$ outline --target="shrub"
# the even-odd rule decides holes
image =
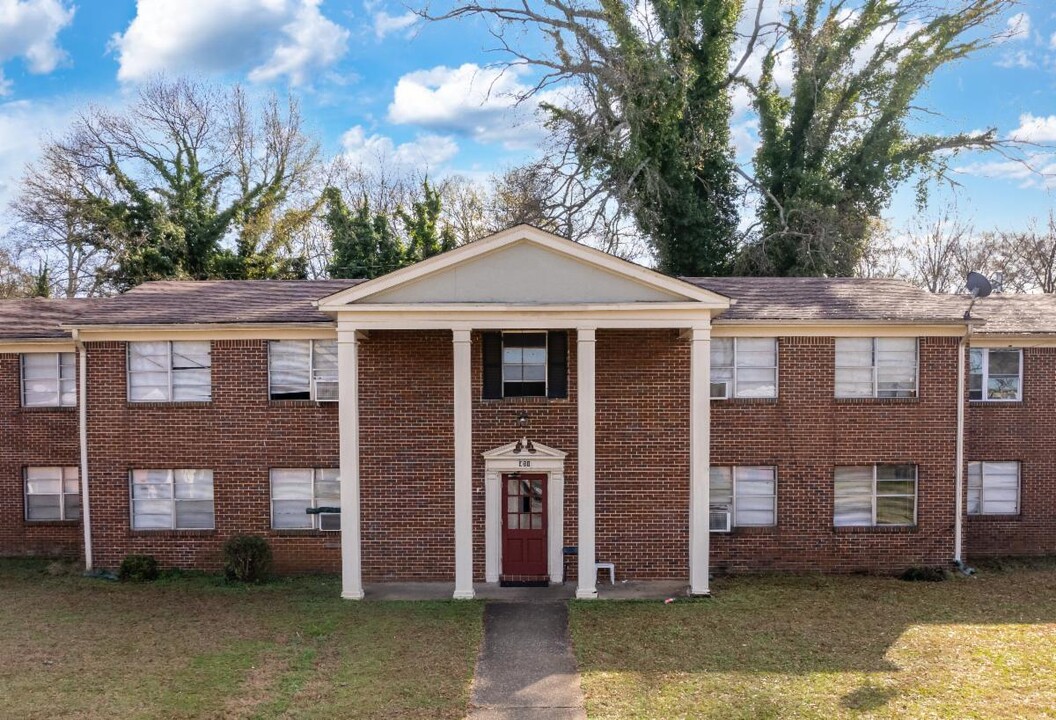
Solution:
[[[159,573],[158,561],[152,556],[131,554],[124,557],[119,569],[118,578],[122,581],[144,582],[157,580]]]
[[[228,579],[249,583],[256,583],[266,580],[270,572],[272,560],[272,554],[268,542],[262,537],[247,535],[237,535],[231,537],[224,543],[223,552],[225,563],[225,573]]]
[[[938,567],[910,567],[901,574],[900,580],[911,582],[940,582],[948,579],[948,574],[945,569]]]

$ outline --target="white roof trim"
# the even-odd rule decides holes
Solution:
[[[725,296],[679,279],[670,277],[600,251],[528,225],[522,224],[385,275],[351,287],[321,299],[316,304],[322,311],[335,312],[349,304],[358,302],[378,293],[413,282],[463,262],[486,255],[516,243],[529,242],[584,263],[654,289],[681,296],[710,308],[726,309],[732,301]]]

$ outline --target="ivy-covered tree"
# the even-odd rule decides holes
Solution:
[[[339,189],[331,187],[324,192],[325,211],[322,219],[330,232],[333,254],[328,268],[329,276],[336,278],[355,278],[370,279],[397,269],[407,264],[407,256],[399,240],[393,232],[390,219],[385,213],[373,213],[366,198],[362,198],[355,209],[348,208]]]
[[[754,95],[760,123],[760,146],[756,155],[754,185],[759,193],[759,232],[740,257],[740,271],[766,275],[851,275],[865,251],[870,229],[898,187],[916,175],[922,192],[927,181],[945,177],[950,157],[959,150],[991,148],[998,143],[994,130],[946,135],[915,132],[912,120],[919,94],[938,70],[992,44],[998,36],[986,32],[986,26],[1014,4],[1014,0],[961,0],[932,6],[913,0],[863,0],[852,8],[837,0],[806,0],[785,10],[786,39],[769,48]],[[780,57],[795,70],[790,90],[778,86],[774,71]]]
[[[421,196],[412,202],[410,210],[398,207],[397,215],[404,227],[407,238],[406,248],[407,258],[410,262],[417,262],[455,247],[457,243],[455,232],[448,223],[442,221],[442,197],[440,191],[431,185],[427,179],[423,181]]]

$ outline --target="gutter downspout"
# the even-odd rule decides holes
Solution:
[[[970,321],[964,335],[960,340],[958,346],[957,405],[957,431],[956,454],[955,491],[954,564],[962,570],[964,566],[962,555],[963,541],[963,504],[965,425],[965,381],[966,371],[965,366],[968,343],[972,329]]]
[[[80,457],[80,478],[82,497],[82,522],[84,534],[84,547],[85,571],[89,572],[93,569],[91,521],[88,482],[87,412],[87,358],[85,344],[78,338],[78,332],[75,328],[72,333],[77,348],[79,361],[78,372],[78,378],[79,384],[78,395],[79,433]]]

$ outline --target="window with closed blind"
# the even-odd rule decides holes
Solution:
[[[711,342],[711,399],[746,398],[777,398],[777,343],[776,338],[713,338]]]
[[[308,508],[340,508],[340,485],[338,469],[315,468],[311,469],[272,469],[270,473],[272,504],[272,529],[316,529],[326,531],[340,531],[340,513],[307,513]]]
[[[193,469],[146,469],[130,471],[132,529],[143,530],[214,529],[214,497],[213,474],[211,470]]]
[[[835,398],[917,398],[918,366],[918,344],[916,338],[836,338],[835,343]]]
[[[71,407],[76,405],[75,353],[31,353],[21,355],[22,405],[26,407]]]
[[[78,520],[81,515],[81,500],[78,468],[74,466],[67,467],[27,467],[24,472],[25,490],[25,517],[27,521],[51,521]]]
[[[284,340],[269,342],[269,397],[274,400],[313,400],[321,402],[336,402],[338,398],[338,365],[336,340]]]
[[[710,503],[713,508],[723,507],[731,513],[733,526],[776,526],[776,468],[771,466],[752,467],[748,466],[736,466],[732,467],[712,466],[710,470]]]
[[[910,526],[916,524],[917,466],[905,464],[885,464],[857,467],[836,467],[834,473],[834,526]]]
[[[1020,462],[968,462],[968,514],[994,514],[1017,515],[1020,510]]]
[[[128,344],[128,398],[130,402],[207,402],[211,400],[211,349],[209,341],[160,341],[156,342],[132,342]]]

